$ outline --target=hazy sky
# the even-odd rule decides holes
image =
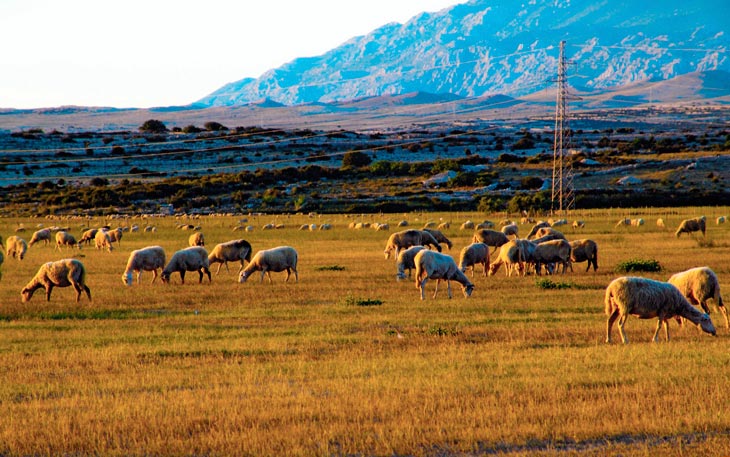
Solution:
[[[185,0],[0,0],[0,104],[1,108],[29,108],[67,105],[133,107],[144,107],[188,104],[214,91],[224,84],[247,77],[258,77],[268,69],[277,67],[298,57],[320,55],[354,36],[363,35],[389,22],[405,22],[421,11],[437,11],[466,0],[210,0],[206,2]]]

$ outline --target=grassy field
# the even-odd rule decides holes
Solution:
[[[730,224],[715,225],[715,216],[730,214],[728,207],[585,212],[569,216],[587,221],[580,233],[563,226],[568,239],[591,238],[599,244],[599,271],[585,273],[585,264],[576,264],[574,273],[549,277],[559,289],[540,288],[535,277],[475,276],[476,291],[466,300],[457,288],[449,301],[444,287],[433,300],[434,282],[428,282],[427,299],[422,302],[412,280],[396,282],[394,260],[382,258],[388,232],[347,229],[351,221],[395,223],[404,218],[417,228],[429,221],[451,221],[452,256],[470,242],[471,232],[458,230],[462,221],[486,219],[480,214],[428,214],[344,216],[260,216],[248,219],[255,232],[233,232],[237,217],[207,217],[195,220],[153,219],[157,233],[127,233],[112,254],[86,248],[60,252],[49,246],[32,246],[24,261],[5,258],[0,295],[0,455],[699,455],[730,455],[730,396],[726,391],[730,377],[730,334],[717,310],[711,314],[719,332],[715,339],[690,326],[671,324],[671,342],[650,343],[656,323],[631,317],[625,325],[631,344],[605,344],[604,291],[620,262],[635,258],[658,260],[664,270],[640,275],[665,280],[675,272],[706,264],[718,274],[726,295],[730,284]],[[283,283],[285,273],[274,274],[273,286],[253,276],[246,284],[237,284],[236,265],[200,285],[195,274],[188,274],[184,286],[175,274],[171,285],[150,284],[151,273],[142,274],[142,284],[124,287],[121,278],[130,250],[158,243],[169,255],[186,246],[189,233],[174,227],[183,221],[202,226],[208,250],[217,243],[243,237],[257,250],[284,244],[300,251],[299,283]],[[40,290],[29,303],[20,303],[20,290],[42,263],[65,257],[79,258],[86,265],[93,301],[75,302],[72,288],[55,289],[49,303]],[[682,218],[707,215],[708,236],[675,238],[674,229]],[[1,219],[0,232],[7,239],[19,224],[67,225],[80,237],[82,222]],[[613,227],[622,217],[644,217],[644,227]],[[333,223],[332,231],[299,231],[301,223]],[[285,229],[264,231],[259,228],[269,222],[284,223]],[[95,220],[88,225],[120,225],[120,221]],[[664,217],[667,229],[656,228],[656,217]]]

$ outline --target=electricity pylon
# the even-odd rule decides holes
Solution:
[[[565,56],[565,41],[561,41],[559,48],[556,111],[555,119],[552,182],[552,188],[551,211],[560,215],[564,214],[574,209],[575,201],[572,164],[569,159],[570,131],[568,124],[568,109],[567,98],[568,94],[567,79],[567,62]]]

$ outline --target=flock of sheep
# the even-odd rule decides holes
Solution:
[[[446,281],[448,297],[452,298],[450,281],[460,283],[464,297],[470,297],[475,287],[466,274],[470,268],[472,279],[477,266],[481,266],[485,276],[493,275],[504,265],[506,275],[542,274],[543,266],[548,274],[563,273],[575,263],[587,262],[586,271],[598,269],[598,244],[589,239],[570,241],[555,228],[568,222],[562,219],[536,222],[525,238],[519,238],[517,223],[503,220],[501,230],[493,230],[493,224],[486,222],[477,225],[467,220],[460,228],[475,230],[470,244],[461,250],[458,261],[442,252],[442,243],[450,249],[454,245],[440,229],[449,227],[443,224],[435,228],[430,223],[422,229],[406,229],[390,234],[383,252],[387,260],[392,254],[396,260],[396,279],[404,279],[415,269],[415,281],[421,300],[425,300],[425,286],[428,280],[436,280],[434,299],[441,281]],[[629,315],[659,319],[653,341],[657,341],[662,326],[669,341],[668,319],[689,320],[706,332],[715,335],[716,331],[709,316],[708,300],[713,300],[724,316],[726,327],[730,328],[727,311],[723,304],[717,275],[708,267],[699,267],[674,275],[666,282],[637,277],[620,277],[611,282],[605,292],[605,311],[607,315],[606,342],[610,343],[612,326],[617,319],[622,342],[627,343],[624,325]],[[139,284],[142,271],[152,271],[152,284],[160,276],[162,283],[169,283],[172,273],[178,273],[184,285],[186,272],[198,272],[200,284],[206,274],[211,283],[210,265],[219,263],[217,273],[229,262],[239,262],[239,282],[243,283],[255,272],[260,272],[262,282],[266,274],[272,283],[271,272],[286,272],[288,281],[292,272],[298,282],[298,252],[291,246],[282,246],[259,251],[251,258],[252,247],[246,240],[238,239],[218,244],[208,254],[203,234],[196,230],[188,239],[189,247],[176,251],[168,261],[164,249],[159,246],[150,246],[130,252],[122,278],[124,284],[131,286],[135,280]],[[56,248],[94,243],[96,249],[112,251],[120,241],[125,231],[106,227],[84,231],[78,242],[67,230],[43,228],[34,233],[29,243],[19,236],[9,236],[4,246],[0,236],[0,244],[8,257],[23,260],[29,246],[42,242],[49,245],[55,233]],[[43,288],[49,301],[53,287],[74,287],[77,303],[84,292],[91,301],[91,292],[85,281],[86,274],[84,266],[77,258],[44,263],[21,291],[22,302],[29,301],[36,290]],[[682,221],[676,232],[677,238],[683,233],[701,232],[705,235],[705,216]],[[642,226],[644,219],[620,219],[616,226]],[[583,221],[574,221],[573,228],[583,228]],[[725,217],[717,218],[717,224],[725,223]],[[307,225],[306,230],[316,230],[317,226]],[[660,218],[656,224],[662,228],[664,224]],[[402,222],[398,227],[405,227],[408,223]],[[0,265],[4,258],[0,250]]]

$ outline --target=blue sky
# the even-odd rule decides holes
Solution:
[[[90,106],[145,107],[187,104],[203,97],[226,83],[248,77],[257,77],[267,70],[300,57],[319,55],[354,36],[361,35],[389,22],[402,22],[423,11],[437,11],[466,0],[212,0],[205,2],[186,0],[128,0],[115,2],[104,0],[0,0],[0,42],[4,44],[0,63],[0,108],[31,108],[70,105]]]

